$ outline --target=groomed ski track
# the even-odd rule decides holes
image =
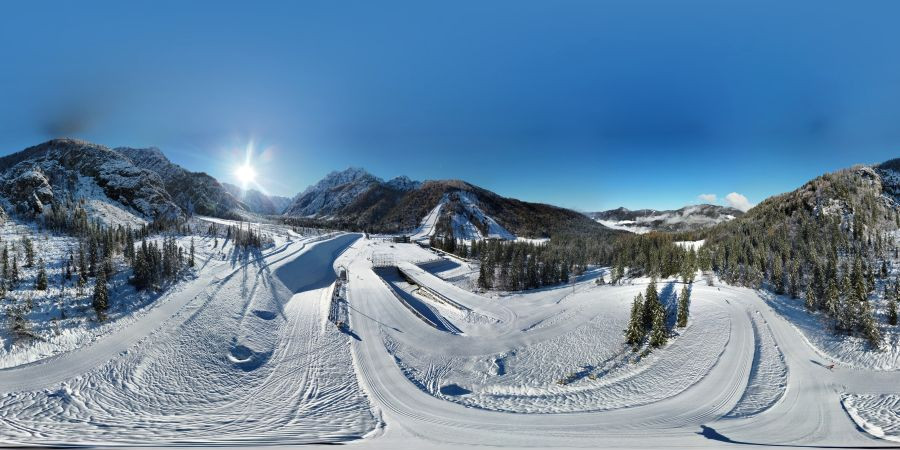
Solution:
[[[387,342],[449,358],[481,358],[566,337],[595,319],[604,320],[603,302],[627,301],[646,285],[595,287],[589,282],[502,299],[487,298],[457,287],[403,260],[409,252],[424,251],[411,244],[397,244],[395,257],[401,269],[417,283],[478,314],[484,321],[462,324],[460,334],[438,330],[410,312],[372,269],[372,253],[389,251],[395,247],[350,233],[288,242],[234,266],[215,267],[167,295],[136,322],[75,351],[0,372],[0,442],[18,445],[237,445],[346,443],[353,446],[382,448],[535,447],[640,447],[644,448],[762,446],[888,447],[893,443],[873,438],[857,427],[841,406],[841,395],[898,393],[897,372],[822,367],[827,362],[786,319],[772,310],[752,289],[694,285],[692,307],[724,320],[725,338],[706,371],[661,399],[635,391],[635,405],[587,402],[568,412],[511,412],[447,401],[411,381]],[[787,369],[787,381],[775,404],[757,415],[728,417],[752,382],[760,330],[769,330]],[[338,265],[348,267],[349,332],[341,333],[325,319],[335,269]],[[708,324],[694,323],[654,359],[648,359],[635,375],[652,375],[658,365],[677,364],[665,355],[690,354],[691,338],[704,332]],[[545,395],[570,395],[564,388],[550,387]]]

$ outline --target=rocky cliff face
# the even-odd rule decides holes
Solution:
[[[0,193],[5,199],[8,207],[13,208],[18,214],[33,215],[41,214],[48,205],[76,199],[90,199],[103,201],[116,208],[145,220],[152,220],[163,217],[178,217],[183,211],[173,202],[160,177],[154,172],[138,167],[118,152],[102,146],[72,139],[58,139],[46,142],[0,159]]]

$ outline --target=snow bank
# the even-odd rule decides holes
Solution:
[[[842,396],[841,402],[848,414],[858,426],[870,434],[876,437],[900,443],[900,394],[864,395],[851,394]]]

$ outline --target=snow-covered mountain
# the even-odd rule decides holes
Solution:
[[[187,213],[220,217],[232,217],[237,216],[249,209],[213,177],[203,172],[191,172],[172,162],[157,147],[139,149],[135,148],[120,147],[115,150],[133,161],[137,166],[157,173],[164,183],[174,202]]]
[[[628,231],[636,233],[646,233],[652,231],[674,232],[693,231],[733,219],[742,216],[743,212],[735,208],[717,205],[701,204],[688,206],[675,210],[654,210],[650,209],[630,210],[623,207],[605,211],[588,213],[589,217],[610,228]]]
[[[343,171],[333,171],[327,175],[315,185],[309,187],[295,197],[285,211],[285,215],[300,217],[315,217],[328,216],[337,212],[344,208],[354,201],[361,195],[376,185],[385,184],[382,180],[370,174],[363,169],[351,167]]]
[[[233,196],[237,199],[251,212],[266,215],[277,215],[282,213],[292,202],[291,198],[274,195],[265,194],[256,189],[249,188],[245,190],[238,186],[225,182],[221,182],[222,186]]]
[[[297,196],[285,211],[287,217],[330,221],[330,225],[381,232],[414,232],[418,235],[438,234],[467,240],[484,238],[511,239],[518,237],[544,238],[557,231],[575,228],[589,230],[606,231],[605,227],[574,211],[549,205],[524,202],[504,197],[460,180],[432,180],[421,182],[402,176],[386,182],[360,168],[350,168],[340,172],[333,172]],[[428,217],[427,233],[421,230]]]
[[[171,161],[157,148],[110,148],[74,139],[55,139],[0,158],[0,205],[4,210],[0,215],[10,212],[27,217],[34,217],[48,213],[50,205],[57,204],[72,208],[76,203],[82,207],[91,219],[98,219],[105,223],[136,226],[163,217],[176,217],[196,214],[225,218],[247,218],[256,214],[274,215],[282,213],[291,201],[287,197],[270,196],[253,189],[244,192],[238,187],[222,183],[206,173],[189,171]]]
[[[54,204],[61,205],[72,201],[81,203],[90,217],[109,223],[137,224],[163,217],[174,217],[182,215],[183,211],[173,200],[160,176],[156,172],[139,167],[130,159],[117,152],[106,147],[74,139],[55,139],[7,156],[0,158],[0,193],[4,207],[22,215],[34,217],[49,212]]]

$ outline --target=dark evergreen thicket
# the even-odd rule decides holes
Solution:
[[[665,278],[681,274],[687,279],[693,280],[693,273],[698,264],[696,253],[676,245],[671,235],[660,233],[651,233],[646,235],[595,233],[570,231],[556,234],[545,243],[513,242],[497,240],[475,241],[467,245],[462,241],[440,236],[432,239],[432,246],[465,258],[478,259],[481,263],[479,287],[509,290],[523,290],[569,282],[571,274],[578,275],[583,273],[589,265],[600,265],[613,266],[610,282],[617,283],[626,275],[626,267],[632,277],[643,274]]]
[[[778,294],[787,294],[794,298],[802,296],[809,311],[821,311],[829,317],[835,330],[844,333],[860,333],[876,348],[880,343],[881,337],[870,298],[876,287],[876,279],[887,277],[890,255],[897,257],[897,249],[888,233],[896,229],[900,221],[897,211],[882,195],[881,184],[875,172],[868,168],[856,168],[825,175],[808,183],[796,191],[767,199],[740,218],[683,238],[707,238],[699,254],[700,268],[713,270],[729,283],[753,287],[766,287]]]

